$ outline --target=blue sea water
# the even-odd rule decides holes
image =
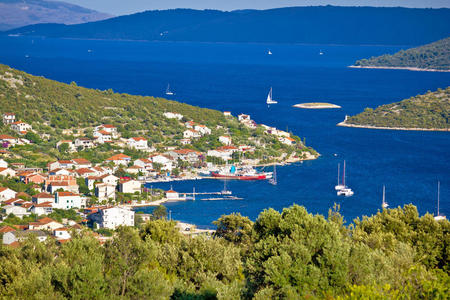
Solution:
[[[198,106],[230,111],[235,115],[247,112],[257,122],[288,130],[301,137],[322,155],[318,160],[277,168],[279,185],[273,186],[265,182],[228,182],[228,188],[244,200],[216,201],[189,201],[166,204],[174,219],[195,223],[202,227],[212,227],[211,222],[222,215],[237,212],[255,219],[262,210],[270,207],[280,210],[295,203],[304,206],[313,214],[327,214],[329,208],[338,202],[348,223],[355,218],[377,213],[381,206],[382,186],[386,184],[386,199],[392,208],[410,203],[416,205],[421,213],[436,212],[437,180],[441,181],[441,213],[450,216],[450,133],[441,132],[394,131],[344,128],[335,126],[346,116],[360,112],[366,107],[372,108],[450,85],[450,73],[355,69],[346,68],[357,59],[398,51],[402,47],[380,46],[349,46],[245,44],[75,40],[20,37],[0,37],[0,62],[33,74],[69,83],[74,80],[80,86],[144,95],[162,96],[168,83],[176,94],[172,99]],[[194,186],[198,192],[217,191],[223,189],[223,182],[216,179],[156,184],[152,186],[167,189],[171,186],[179,192],[190,192]],[[337,178],[337,165],[345,159],[347,163],[347,182],[356,194],[349,198],[337,197],[334,188]],[[293,108],[293,104],[313,101],[327,101],[343,106],[338,110],[304,110]],[[269,87],[273,87],[273,96],[279,103],[268,108],[265,101]],[[274,55],[266,55],[269,48]],[[318,55],[321,49],[325,55]]]

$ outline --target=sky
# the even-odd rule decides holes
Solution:
[[[390,7],[395,6],[425,8],[441,8],[443,7],[450,8],[450,0],[124,0],[59,0],[61,1],[68,2],[99,11],[109,13],[115,15],[123,15],[148,10],[162,9],[181,8],[206,9],[231,10],[240,9],[266,9],[279,7],[296,6],[327,5],[354,6],[381,6]]]

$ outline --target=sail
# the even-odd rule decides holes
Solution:
[[[272,88],[271,88],[267,97],[267,103],[273,102],[272,101]]]

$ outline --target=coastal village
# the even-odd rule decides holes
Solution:
[[[157,206],[167,201],[178,201],[187,199],[181,193],[171,190],[166,191],[145,187],[149,183],[177,180],[187,180],[211,178],[211,172],[232,164],[253,169],[257,166],[276,163],[281,164],[316,158],[315,154],[305,151],[302,156],[298,156],[298,152],[292,151],[289,155],[285,154],[270,161],[265,157],[254,157],[256,146],[235,143],[231,134],[219,135],[218,140],[221,146],[202,152],[188,148],[195,140],[212,134],[212,129],[204,125],[191,121],[183,121],[184,115],[174,112],[164,112],[164,117],[170,120],[175,120],[186,128],[180,141],[181,147],[167,146],[161,153],[145,137],[139,136],[124,139],[116,126],[109,124],[102,124],[92,128],[92,137],[79,136],[72,140],[63,139],[56,143],[56,148],[72,157],[49,162],[45,169],[19,162],[13,151],[15,147],[33,144],[27,137],[29,132],[46,139],[46,134],[35,131],[32,126],[16,118],[16,114],[7,112],[2,115],[3,126],[8,128],[16,135],[0,134],[0,178],[3,183],[21,184],[27,187],[28,193],[0,184],[0,199],[3,219],[15,217],[23,219],[34,215],[35,219],[27,224],[2,226],[0,230],[3,235],[3,244],[15,246],[32,232],[42,241],[52,236],[62,243],[70,239],[72,230],[78,231],[85,228],[113,230],[120,226],[134,226],[137,216],[142,222],[151,217],[146,214],[135,214],[134,208],[141,206]],[[262,128],[265,135],[274,136],[280,143],[293,148],[303,149],[301,142],[293,138],[290,133],[265,125],[259,125],[247,114],[239,114],[238,119],[240,124],[250,129]],[[95,148],[105,144],[113,145],[120,150],[100,163],[95,164],[88,160],[77,156],[78,151]],[[69,211],[76,212],[78,221],[64,218],[59,222],[47,216],[57,211]],[[136,151],[142,155],[135,159],[123,153],[126,148]],[[178,228],[185,233],[192,234],[191,225],[180,223]],[[98,241],[104,241],[107,237],[97,234]],[[233,118],[230,111],[223,113],[226,118]],[[199,229],[197,233],[210,232]]]

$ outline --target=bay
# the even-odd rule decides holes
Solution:
[[[55,39],[20,37],[0,37],[0,63],[37,75],[69,83],[73,81],[82,86],[140,95],[163,96],[168,82],[175,94],[172,99],[198,106],[230,111],[235,115],[247,112],[257,122],[291,131],[301,137],[322,155],[318,160],[277,168],[279,185],[273,186],[265,182],[228,182],[228,188],[244,200],[216,201],[194,201],[166,203],[174,219],[194,223],[202,227],[212,227],[211,222],[224,214],[237,212],[255,219],[262,210],[270,207],[280,210],[295,203],[305,206],[310,213],[326,215],[329,208],[338,203],[347,223],[360,216],[376,214],[381,207],[382,186],[386,184],[386,198],[391,208],[410,203],[416,205],[421,213],[436,211],[437,181],[441,180],[441,213],[450,216],[450,133],[440,132],[390,131],[336,127],[348,115],[355,114],[367,107],[372,108],[450,85],[450,73],[355,69],[346,68],[358,59],[397,51],[403,47],[378,46],[306,45],[202,43],[176,43]],[[194,186],[197,191],[220,191],[224,183],[216,179],[156,184],[152,186],[167,189],[171,187],[180,192],[190,192]],[[356,194],[349,198],[337,197],[335,191],[337,164],[342,162],[347,160],[347,181]],[[291,107],[295,103],[317,101],[329,102],[340,105],[343,109],[315,110],[303,110]],[[273,87],[273,96],[280,104],[267,107],[265,100],[269,87]],[[274,55],[266,55],[269,48]]]

